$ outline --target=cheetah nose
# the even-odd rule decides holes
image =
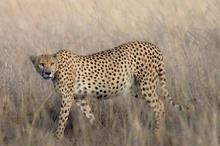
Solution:
[[[45,72],[46,75],[50,75],[52,73],[50,72]]]

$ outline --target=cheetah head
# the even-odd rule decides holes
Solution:
[[[53,55],[43,54],[44,55],[36,56],[30,56],[30,60],[31,60],[35,67],[37,72],[45,79],[53,79],[57,70],[58,70],[58,61]]]

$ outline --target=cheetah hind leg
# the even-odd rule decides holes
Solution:
[[[143,95],[141,95],[141,90],[137,79],[136,78],[135,76],[134,79],[133,84],[129,86],[129,92],[128,92],[131,97],[139,98]]]
[[[152,105],[149,103],[150,106],[153,111],[154,117],[154,136],[153,136],[156,140],[158,145],[164,145],[165,131],[165,119],[164,108],[164,104],[162,100],[158,99],[155,100],[156,103],[152,104]],[[156,94],[155,96],[157,96]],[[153,103],[153,100],[152,101]]]
[[[161,139],[163,135],[162,132],[163,134],[165,124],[165,120],[164,107],[164,103],[159,99],[158,98],[156,93],[154,93],[154,94],[156,98],[151,101],[151,102],[150,104],[148,99],[147,101],[146,99],[147,104],[148,102],[151,109],[152,109],[154,116],[154,131],[157,138],[157,139]]]
[[[163,101],[159,99],[158,100],[158,96],[156,92],[152,93],[151,93],[148,91],[146,91],[146,85],[138,82],[136,78],[134,81],[134,85],[130,87],[130,93],[132,97],[139,98],[145,100],[147,104],[153,112],[154,114],[154,131],[157,138],[161,137],[162,131],[164,131],[165,122],[164,105]],[[145,90],[140,90],[143,89]]]
[[[165,121],[164,108],[164,104],[159,98],[158,100],[158,96],[157,93],[142,93],[142,96],[144,100],[145,100],[149,107],[150,107],[151,111],[153,111],[154,121],[154,130],[155,136],[158,138],[156,139],[160,139],[164,130]]]

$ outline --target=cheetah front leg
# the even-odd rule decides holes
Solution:
[[[76,105],[78,106],[85,116],[89,119],[90,123],[94,124],[93,123],[95,119],[90,107],[87,103],[85,99],[79,99],[77,98],[74,100],[75,99],[71,96],[66,96],[62,97],[62,99],[61,108],[58,121],[58,126],[56,130],[55,136],[59,141],[63,136],[65,127],[66,127],[67,120],[69,115],[70,109],[73,102],[74,101],[75,101]]]
[[[76,98],[75,100],[76,104],[80,109],[84,115],[88,118],[91,124],[93,124],[95,120],[93,113],[91,110],[90,106],[88,105],[86,100],[82,98]]]
[[[69,95],[68,96],[64,96],[63,94],[62,99],[61,107],[59,115],[58,124],[55,134],[55,137],[59,140],[63,137],[64,131],[66,124],[69,114],[72,103],[74,99],[73,97]]]

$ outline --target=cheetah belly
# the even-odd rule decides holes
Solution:
[[[92,97],[100,99],[107,99],[112,97],[116,97],[122,94],[128,90],[132,85],[133,83],[133,79],[127,77],[125,80],[115,81],[115,82],[111,80],[105,79],[104,81],[104,79],[100,82],[93,80],[95,81],[84,82],[79,80],[78,82],[75,82],[74,87],[74,96],[79,97],[84,97],[89,96],[87,97]]]

